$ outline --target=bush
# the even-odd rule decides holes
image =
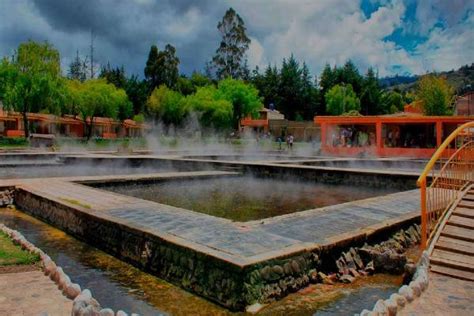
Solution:
[[[24,146],[28,145],[28,141],[23,137],[0,137],[0,146]]]

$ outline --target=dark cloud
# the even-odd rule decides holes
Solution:
[[[248,35],[253,39],[248,59],[252,65],[264,66],[268,63],[280,63],[282,59],[292,53],[298,58],[306,60],[314,74],[319,72],[326,62],[340,63],[351,57],[362,68],[371,65],[392,72],[391,64],[401,64],[407,72],[424,72],[420,57],[398,48],[397,43],[387,43],[384,39],[398,26],[398,20],[392,18],[404,14],[404,6],[397,1],[380,0],[381,8],[386,6],[386,10],[379,9],[381,18],[377,18],[377,11],[371,15],[369,23],[365,23],[364,15],[360,13],[360,2],[351,0],[314,1],[308,0],[134,0],[0,0],[0,56],[10,55],[20,43],[29,39],[40,41],[48,40],[58,48],[61,54],[64,67],[73,58],[77,49],[83,57],[89,53],[90,31],[94,31],[96,60],[101,64],[124,65],[128,73],[143,75],[143,70],[150,46],[155,43],[162,49],[168,42],[176,47],[178,56],[181,60],[180,71],[188,74],[195,70],[202,70],[205,64],[212,56],[219,43],[219,36],[216,25],[231,5],[245,20]],[[473,6],[466,0],[453,0],[448,6],[446,1],[434,0],[432,7],[427,0],[416,7],[418,24],[427,26],[425,32],[431,32],[432,26],[441,18],[458,33],[451,34],[448,30],[442,34],[447,40],[466,31],[466,26],[457,26]],[[438,63],[454,68],[469,59],[465,41],[453,41],[456,55]],[[354,29],[358,39],[354,40]]]

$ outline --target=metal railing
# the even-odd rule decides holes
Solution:
[[[467,186],[474,181],[474,120],[462,125],[449,135],[434,154],[417,180],[417,184],[420,188],[421,198],[421,229],[422,231],[421,246],[424,250],[431,240],[438,227],[439,224],[445,213],[460,194]]]

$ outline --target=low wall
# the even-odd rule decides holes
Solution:
[[[306,180],[314,182],[333,184],[362,185],[372,187],[381,187],[392,188],[400,190],[408,190],[415,189],[418,176],[414,174],[406,174],[394,172],[376,172],[362,169],[357,171],[333,168],[331,169],[306,166],[276,164],[272,163],[234,162],[191,159],[142,158],[122,158],[127,160],[132,166],[166,166],[180,171],[199,170],[227,170],[242,171],[248,174],[265,177],[282,177],[286,178],[292,176],[300,180]],[[86,162],[93,163],[107,160],[107,158],[81,157],[66,157],[64,163],[75,163]]]
[[[284,255],[260,262],[242,266],[208,254],[202,249],[194,249],[183,246],[178,237],[163,237],[119,222],[97,212],[77,206],[66,205],[62,202],[34,194],[19,187],[15,192],[15,204],[23,211],[53,225],[78,238],[121,259],[134,265],[143,270],[175,284],[189,291],[207,298],[232,310],[243,310],[249,305],[268,302],[285,296],[306,286],[311,282],[315,283],[324,281],[317,272],[334,267],[334,259],[345,249],[377,238],[376,234],[360,234],[352,238],[333,244]],[[399,227],[412,224],[416,218],[391,227],[384,227],[384,233],[390,233]]]

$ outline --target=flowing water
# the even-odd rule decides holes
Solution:
[[[129,313],[134,312],[143,315],[157,315],[161,314],[178,315],[241,315],[245,313],[232,313],[204,299],[194,295],[149,274],[143,272],[95,248],[77,240],[57,229],[17,210],[0,208],[0,222],[21,232],[30,241],[48,253],[59,266],[70,276],[72,281],[80,284],[82,288],[89,288],[102,306],[117,310],[121,309]],[[376,276],[361,278],[351,285],[338,284],[333,286],[320,284],[312,285],[279,301],[266,306],[258,315],[351,315],[365,308],[371,308],[379,298],[386,298],[401,285],[401,277],[380,274]]]
[[[151,184],[124,184],[109,186],[104,188],[114,192],[170,205],[236,221],[246,221],[262,219],[351,201],[392,193],[397,190],[385,188],[373,188],[340,184],[335,185],[287,180],[247,177],[233,177],[179,181],[174,180]]]

